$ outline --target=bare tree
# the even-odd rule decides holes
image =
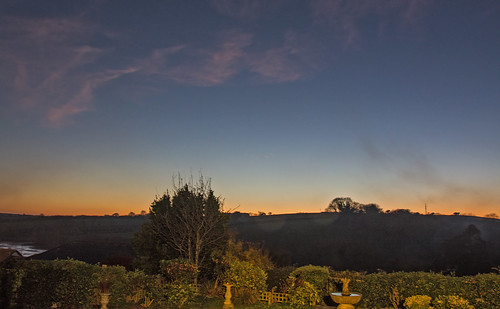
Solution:
[[[153,201],[150,208],[150,223],[151,229],[146,229],[159,243],[166,246],[170,255],[163,258],[172,258],[179,257],[184,258],[200,269],[206,266],[213,251],[224,248],[227,244],[228,235],[226,230],[227,216],[223,210],[223,202],[221,198],[214,195],[210,185],[210,181],[206,181],[201,176],[197,183],[184,184],[179,176],[178,184],[174,189],[172,197],[167,193]]]

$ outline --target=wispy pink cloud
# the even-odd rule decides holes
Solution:
[[[94,72],[83,69],[87,66],[94,63],[110,51],[94,47],[83,43],[97,27],[84,23],[77,18],[71,19],[67,18],[37,19],[6,18],[0,24],[0,68],[2,72],[0,76],[0,82],[10,87],[13,93],[10,97],[12,98],[11,105],[30,113],[46,115],[44,122],[51,126],[58,126],[69,122],[69,118],[90,109],[90,103],[95,89],[106,82],[124,74],[128,74],[129,70],[110,71],[105,69]]]
[[[264,82],[279,83],[298,80],[306,77],[318,70],[318,64],[320,60],[317,56],[312,44],[308,41],[294,32],[289,31],[285,34],[283,43],[279,46],[249,56],[249,70],[258,74],[263,78]]]
[[[301,75],[297,66],[289,57],[289,51],[285,48],[281,47],[268,50],[262,53],[259,57],[255,57],[251,62],[251,71],[258,73],[266,80],[272,82],[282,82],[291,81],[299,79]]]
[[[188,48],[185,46],[179,46],[155,50],[150,57],[137,61],[140,72],[157,75],[176,82],[200,86],[212,86],[221,84],[232,76],[241,71],[243,55],[245,54],[244,49],[252,43],[252,35],[235,31],[222,34],[219,45],[212,49],[205,49]],[[169,57],[178,57],[175,63],[169,61]]]
[[[304,40],[291,31],[287,32],[282,43],[267,49],[257,50],[252,46],[254,35],[238,31],[229,31],[219,35],[219,43],[211,49],[203,48],[198,49],[194,47],[186,45],[154,50],[150,56],[137,62],[138,71],[147,75],[154,75],[178,83],[199,86],[214,86],[223,84],[236,75],[248,72],[255,73],[260,77],[262,82],[269,83],[279,83],[293,81],[306,77],[318,67],[314,51],[305,44]]]
[[[130,69],[118,70],[109,70],[108,72],[96,74],[86,77],[85,79],[68,101],[61,105],[50,108],[47,114],[47,118],[49,126],[59,126],[67,124],[71,117],[83,112],[89,111],[92,107],[91,103],[94,96],[93,94],[95,89],[107,82],[120,77],[120,76],[136,72],[137,68],[128,68]]]

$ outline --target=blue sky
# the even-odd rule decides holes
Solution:
[[[361,203],[376,203],[385,209],[408,208],[422,213],[426,202],[430,211],[441,213],[459,212],[480,215],[500,211],[500,34],[500,3],[496,1],[243,1],[216,0],[210,1],[4,1],[0,6],[0,212],[60,214],[100,214],[146,210],[155,196],[172,187],[173,174],[210,177],[213,189],[225,198],[225,208],[239,211],[285,213],[322,211],[333,198],[346,195]]]

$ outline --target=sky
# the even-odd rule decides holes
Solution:
[[[0,212],[54,215],[97,215],[146,211],[156,196],[172,189],[174,176],[210,178],[212,189],[223,198],[225,210],[274,213],[321,212],[335,197],[350,197],[359,203],[378,203],[384,210],[405,209],[423,213],[426,204],[429,212],[448,214],[456,212],[483,215],[500,211],[500,1],[362,0],[290,0],[134,1],[124,0],[64,1],[4,0],[0,2]]]

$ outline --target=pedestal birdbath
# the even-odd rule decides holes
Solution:
[[[336,308],[339,309],[355,309],[354,304],[358,303],[361,299],[362,295],[358,293],[350,293],[348,289],[348,285],[350,281],[351,280],[347,278],[344,278],[340,279],[343,285],[342,292],[331,293],[331,297],[333,301],[339,304],[340,305]]]

